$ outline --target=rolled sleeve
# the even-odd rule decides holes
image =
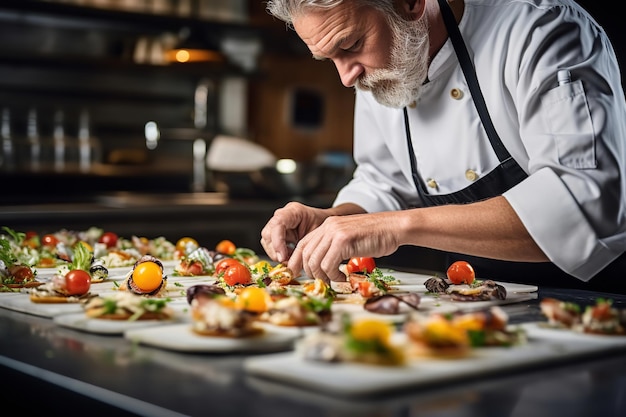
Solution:
[[[551,169],[545,168],[536,172],[521,183],[506,192],[504,196],[514,209],[534,240],[553,263],[566,272],[584,281],[588,281],[596,274],[621,254],[610,249],[603,240],[598,237],[594,229],[578,206],[576,201],[558,175]]]

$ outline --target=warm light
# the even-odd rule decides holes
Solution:
[[[214,51],[198,49],[174,49],[166,52],[165,55],[165,60],[168,62],[188,63],[195,62],[222,62],[224,59],[221,53]]]
[[[279,173],[286,174],[290,174],[296,171],[297,166],[296,162],[292,159],[279,159],[276,163],[276,169]]]
[[[184,62],[188,62],[190,58],[190,55],[188,51],[186,50],[180,50],[175,53],[176,61],[183,63]]]

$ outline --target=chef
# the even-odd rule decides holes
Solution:
[[[316,208],[293,202],[277,210],[261,232],[261,242],[269,257],[307,275],[328,280],[345,280],[337,266],[352,256],[385,257],[405,245],[427,247],[450,253],[448,261],[464,259],[473,264],[478,276],[511,281],[578,286],[602,283],[617,289],[626,286],[624,251],[626,247],[626,106],[616,57],[607,35],[585,10],[571,0],[324,0],[269,0],[267,10],[293,28],[316,58],[333,61],[344,86],[355,87],[354,156],[357,166],[352,180],[340,190],[331,208]]]

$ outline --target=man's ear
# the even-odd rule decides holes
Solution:
[[[409,16],[411,20],[415,20],[421,17],[424,12],[424,9],[426,4],[426,0],[400,0],[401,10],[404,15]]]

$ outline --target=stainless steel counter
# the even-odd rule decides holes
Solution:
[[[0,309],[0,388],[4,404],[24,415],[116,415],[174,416],[181,415],[244,416],[415,416],[425,417],[452,416],[569,416],[625,416],[626,409],[626,352],[590,357],[488,377],[481,377],[389,394],[380,397],[350,398],[333,397],[247,375],[242,366],[247,354],[184,354],[135,345],[121,337],[95,335],[56,326],[52,320]],[[537,300],[548,295],[585,304],[600,296],[610,296],[617,307],[626,307],[626,296],[570,290],[540,289],[538,299],[505,307],[512,323],[542,319]]]

